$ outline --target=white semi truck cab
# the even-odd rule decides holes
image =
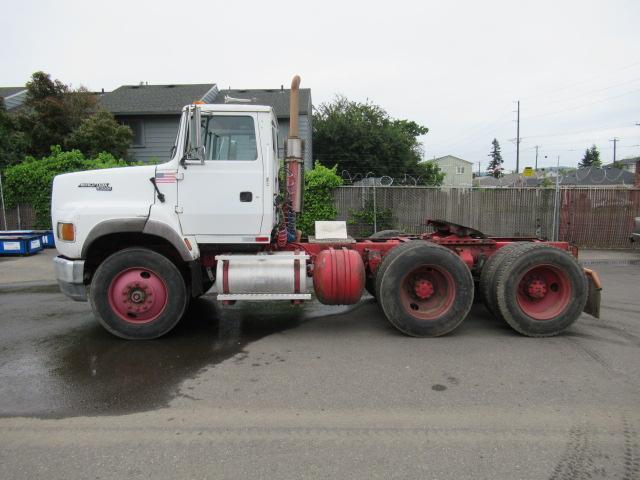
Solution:
[[[302,209],[303,175],[303,145],[297,130],[299,76],[292,81],[290,126],[284,163],[278,157],[278,123],[271,106],[233,104],[219,105],[193,104],[184,107],[171,159],[163,164],[77,172],[57,176],[53,182],[52,219],[59,255],[54,262],[60,290],[74,300],[90,301],[95,316],[107,330],[126,339],[151,339],[169,332],[182,317],[191,299],[215,287],[218,302],[231,303],[240,300],[262,301],[285,300],[296,304],[311,298],[311,291],[324,304],[352,304],[358,302],[365,288],[376,297],[386,318],[401,331],[412,336],[438,336],[453,330],[465,319],[473,301],[475,279],[490,310],[525,335],[542,336],[558,334],[575,321],[583,310],[598,315],[600,283],[595,273],[581,268],[572,254],[578,252],[565,242],[547,242],[533,238],[509,239],[488,237],[474,229],[439,221],[431,222],[435,231],[414,236],[390,232],[359,240],[347,236],[343,224],[329,225],[329,236],[320,231],[303,242],[296,228],[296,216]]]

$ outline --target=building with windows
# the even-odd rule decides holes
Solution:
[[[431,160],[437,164],[445,175],[443,182],[443,186],[448,187],[472,187],[473,177],[473,163],[452,155],[448,155]]]
[[[0,87],[0,99],[1,99],[5,109],[9,111],[20,108],[19,107],[23,104],[26,99],[27,89],[23,85],[18,87]]]
[[[195,101],[218,104],[267,105],[273,108],[279,123],[279,155],[284,157],[284,140],[288,137],[289,125],[289,103],[290,91],[286,89],[261,89],[219,90],[216,84],[198,84],[152,85],[124,85],[113,91],[99,95],[101,105],[115,116],[118,121],[129,126],[134,134],[132,143],[128,153],[131,160],[144,162],[168,160],[177,134],[182,107]],[[312,168],[312,109],[310,89],[300,89],[299,133],[305,144],[305,168]]]
[[[632,173],[636,173],[636,166],[639,160],[640,162],[640,157],[636,157],[624,158],[625,159],[618,160],[614,163],[609,164],[604,167],[607,167],[619,168]]]

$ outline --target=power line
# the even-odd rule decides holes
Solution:
[[[541,134],[527,135],[524,139],[533,138],[540,138],[562,136],[567,136],[576,134],[594,132],[606,130],[613,128],[623,127],[628,124],[624,123],[625,124],[616,124],[588,129],[568,132],[551,133],[547,134]]]
[[[528,99],[552,94],[561,91],[567,90],[583,84],[591,82],[591,81],[605,76],[611,73],[626,70],[634,67],[640,65],[640,61],[636,61],[636,62],[620,67],[611,71],[602,72],[590,77],[568,85],[554,89],[548,92],[544,93],[533,94],[528,96],[523,97],[525,100]]]
[[[528,119],[532,119],[539,118],[547,116],[551,116],[566,112],[580,109],[589,106],[611,100],[616,99],[628,95],[640,92],[640,88],[632,91],[627,92],[617,95],[577,106],[556,111],[536,115],[529,117],[525,117]]]
[[[575,96],[564,99],[559,99],[548,102],[552,104],[556,103],[560,103],[573,100],[579,98],[595,93],[608,90],[639,81],[640,81],[640,77],[634,79],[612,85],[602,88],[600,88],[588,91]]]

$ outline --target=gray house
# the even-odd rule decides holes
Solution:
[[[100,101],[103,107],[115,115],[117,120],[131,127],[134,137],[129,152],[131,158],[138,161],[163,161],[168,159],[177,134],[181,111],[184,106],[195,101],[202,101],[206,103],[230,103],[264,105],[272,106],[278,119],[280,154],[283,155],[283,146],[289,130],[289,89],[273,89],[219,90],[215,84],[181,84],[179,85],[125,85],[111,92],[100,95]],[[312,141],[311,136],[312,118],[311,95],[310,89],[300,89],[300,105],[299,128],[301,138],[305,141],[305,168],[312,168]]]
[[[27,89],[23,86],[19,87],[0,87],[0,97],[3,101],[5,107],[7,111],[15,109],[22,105],[26,99]]]
[[[640,157],[633,157],[629,158],[618,160],[615,165],[624,170],[634,173],[636,172],[636,165],[639,160],[640,162]],[[614,167],[613,163],[604,166],[607,167]]]
[[[445,175],[443,182],[443,186],[448,187],[472,187],[473,174],[472,171],[473,163],[471,162],[452,155],[447,155],[445,156],[433,159],[433,160],[440,168]]]

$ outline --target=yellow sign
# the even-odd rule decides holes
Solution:
[[[534,171],[532,167],[525,167],[525,169],[523,171],[523,176],[527,177],[531,177],[534,176]]]

